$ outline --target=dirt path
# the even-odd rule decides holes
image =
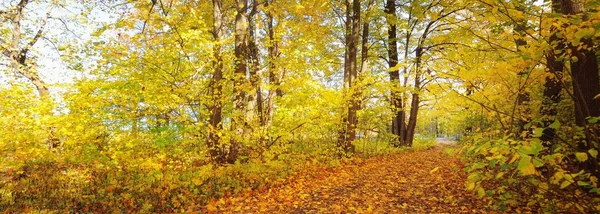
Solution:
[[[361,163],[347,165],[336,169],[307,171],[300,176],[296,176],[290,183],[260,192],[256,191],[245,195],[225,199],[209,204],[205,209],[219,213],[372,213],[471,213],[484,212],[480,203],[472,194],[465,191],[464,186],[465,175],[459,162],[443,153],[440,148],[404,153],[369,159]]]

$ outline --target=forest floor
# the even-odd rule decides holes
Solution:
[[[346,164],[336,168],[307,169],[291,177],[288,182],[279,186],[244,193],[211,201],[202,211],[220,213],[370,213],[486,213],[485,206],[471,193],[466,191],[464,187],[466,176],[460,161],[444,153],[441,148],[449,146],[446,142],[439,142],[437,146],[428,150],[401,152],[402,153],[371,158]]]

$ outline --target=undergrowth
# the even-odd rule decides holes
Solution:
[[[403,151],[405,149],[392,147],[383,142],[359,141],[355,143],[359,155],[351,158],[340,158],[330,151],[334,145],[325,143],[319,145],[302,143],[284,144],[267,152],[250,157],[246,157],[234,164],[220,166],[212,165],[200,150],[194,150],[172,154],[166,152],[171,147],[137,150],[133,147],[124,154],[98,153],[95,158],[77,159],[74,154],[55,153],[49,152],[37,159],[25,162],[18,167],[4,168],[0,181],[0,209],[9,212],[148,212],[185,212],[194,210],[203,205],[210,199],[223,197],[241,192],[264,188],[285,183],[290,176],[308,167],[328,168],[341,166],[347,161]]]

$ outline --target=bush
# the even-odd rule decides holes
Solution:
[[[503,211],[517,210],[524,211],[540,211],[553,213],[572,212],[594,213],[600,211],[597,184],[598,179],[587,172],[576,168],[577,162],[582,161],[578,154],[564,147],[557,146],[552,151],[543,146],[539,139],[535,138],[520,140],[515,140],[508,137],[497,139],[490,138],[483,135],[474,135],[464,139],[462,153],[468,163],[466,169],[469,174],[466,184],[467,189],[475,192],[481,198],[487,199],[493,208]],[[583,192],[589,191],[590,195]]]

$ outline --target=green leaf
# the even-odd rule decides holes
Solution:
[[[477,194],[478,198],[482,198],[486,194],[484,189],[482,187],[478,187],[480,188],[477,188]]]
[[[582,181],[577,181],[577,184],[580,186],[585,186],[583,187],[588,186],[590,185],[590,183]]]
[[[473,170],[485,168],[486,164],[485,166],[485,163],[477,162],[478,163],[474,163],[471,168]]]
[[[560,121],[559,120],[555,120],[552,124],[547,127],[554,129],[558,129],[561,125]]]
[[[587,160],[588,158],[587,154],[582,152],[577,152],[576,154],[575,152],[576,159],[581,162],[583,162]]]
[[[544,160],[537,158],[533,158],[533,163],[536,168],[540,167],[544,165]]]
[[[531,136],[538,138],[542,136],[544,128],[536,128],[535,130],[534,128],[533,135]]]
[[[518,165],[518,168],[522,175],[532,175],[536,173],[535,167],[531,160],[532,160],[531,156],[526,155],[520,158]]]
[[[595,149],[590,149],[588,152],[592,157],[597,159],[598,151]]]
[[[477,173],[472,173],[468,176],[467,180],[471,182],[475,182],[480,180],[480,175]]]
[[[576,39],[588,38],[594,35],[595,31],[593,28],[581,28],[573,35],[577,38]]]
[[[529,145],[524,146],[518,151],[524,154],[531,155],[538,155],[542,148],[543,148],[540,142],[536,141],[533,141],[529,143]]]

